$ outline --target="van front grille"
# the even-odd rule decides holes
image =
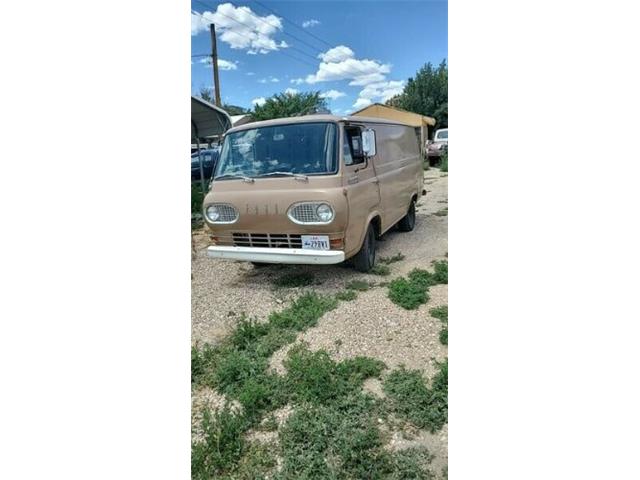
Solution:
[[[232,233],[234,246],[247,247],[283,248],[302,248],[301,235],[297,234],[280,234],[258,233]]]

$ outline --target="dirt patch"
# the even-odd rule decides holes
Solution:
[[[341,303],[336,309],[326,314],[319,320],[318,325],[297,336],[297,342],[306,342],[311,350],[327,350],[336,361],[359,356],[370,356],[384,361],[388,368],[395,368],[402,364],[412,369],[423,369],[428,378],[436,373],[436,361],[442,361],[447,355],[447,348],[439,342],[439,333],[442,327],[441,321],[431,317],[428,312],[433,307],[446,304],[447,285],[439,285],[430,288],[430,301],[416,310],[405,310],[391,302],[386,296],[386,288],[377,288],[360,294],[354,301]],[[276,352],[272,357],[270,367],[279,373],[285,372],[282,363],[293,343]]]
[[[380,380],[375,378],[371,378],[364,381],[363,387],[363,391],[374,396],[378,398],[384,398],[385,396],[383,391],[382,384]]]
[[[433,457],[431,464],[431,470],[439,476],[448,463],[448,425],[445,425],[440,431],[434,434],[427,431],[416,431],[412,432],[400,431],[395,431],[391,433],[387,449],[394,451],[398,451],[410,448],[426,448]]]
[[[228,402],[225,396],[218,393],[212,389],[205,386],[200,388],[192,389],[191,399],[192,405],[191,412],[192,434],[192,440],[197,441],[202,440],[202,435],[201,426],[204,410],[218,411],[228,405],[231,411],[238,412],[242,408],[239,403],[234,401]]]

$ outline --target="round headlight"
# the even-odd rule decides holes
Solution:
[[[215,205],[209,205],[206,209],[206,217],[207,217],[209,221],[213,222],[217,221],[220,217],[220,213],[219,208]]]
[[[326,222],[328,222],[332,220],[334,214],[332,208],[327,204],[322,204],[318,205],[317,209],[316,207],[316,212],[321,221]]]

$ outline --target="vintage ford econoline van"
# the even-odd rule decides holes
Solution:
[[[335,264],[351,258],[359,271],[369,271],[375,264],[376,239],[396,225],[403,231],[412,231],[415,223],[415,203],[423,191],[423,173],[419,145],[414,128],[385,119],[351,116],[312,115],[252,123],[230,129],[226,133],[210,189],[203,202],[204,215],[213,243],[207,250],[208,257],[250,261],[254,263]]]

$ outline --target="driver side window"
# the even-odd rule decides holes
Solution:
[[[345,127],[345,134],[343,152],[344,161],[346,166],[364,163],[365,157],[362,148],[361,131],[359,127]]]

